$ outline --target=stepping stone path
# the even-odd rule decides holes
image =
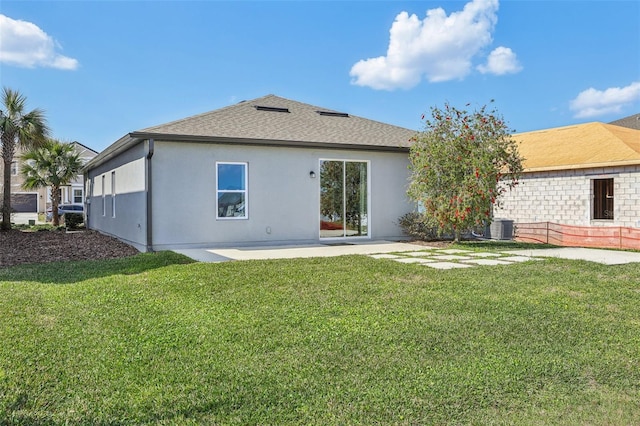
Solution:
[[[403,263],[414,263],[437,269],[444,269],[467,268],[475,266],[490,266],[505,265],[538,259],[532,257],[519,255],[515,256],[511,253],[487,252],[478,252],[460,249],[439,249],[425,246],[424,250],[383,254],[373,254],[368,256],[378,259],[387,259]]]

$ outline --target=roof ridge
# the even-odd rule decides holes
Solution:
[[[253,102],[271,97],[278,97],[272,94],[268,94],[254,99],[248,100],[244,100],[212,110],[184,117],[180,119],[167,122],[151,126],[138,130],[134,132],[147,132],[155,128],[178,124],[186,121],[202,117],[211,114],[225,111],[241,106],[241,105],[249,102]]]
[[[534,130],[531,131],[514,133],[512,136],[516,136],[529,134],[549,132],[553,131],[564,130],[574,128],[583,127],[588,125],[601,124],[605,124],[597,121],[593,121],[591,122],[579,123],[562,126],[542,129]]]
[[[620,126],[608,123],[602,123],[602,126],[611,134],[630,149],[640,154],[640,130],[635,129],[628,127]],[[619,133],[630,134],[636,133],[638,137],[637,137],[636,141],[630,141],[620,136]]]

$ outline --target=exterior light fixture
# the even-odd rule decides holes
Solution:
[[[310,178],[314,179],[315,177],[316,179],[316,173],[314,171],[310,171],[309,174]]]

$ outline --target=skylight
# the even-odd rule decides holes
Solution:
[[[327,111],[317,110],[319,111],[315,111],[320,115],[324,116],[341,117],[349,117],[349,114],[347,113],[331,111]]]
[[[288,108],[276,107],[266,106],[262,106],[256,105],[255,108],[259,111],[281,112],[284,113],[290,113],[289,109]]]

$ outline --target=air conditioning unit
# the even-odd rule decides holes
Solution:
[[[509,240],[513,239],[514,233],[514,221],[507,219],[501,219],[495,218],[489,226],[485,228],[485,238],[493,239],[498,240]]]

